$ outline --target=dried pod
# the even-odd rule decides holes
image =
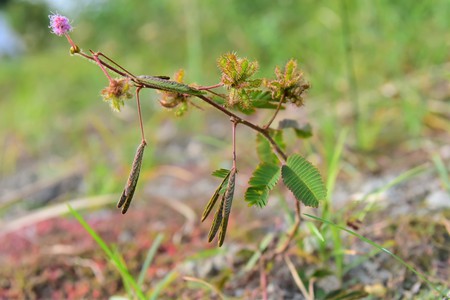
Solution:
[[[222,200],[223,204],[222,210],[223,212],[223,216],[220,228],[219,237],[218,243],[219,247],[223,244],[225,237],[227,229],[228,222],[229,216],[231,212],[231,208],[234,195],[235,185],[235,176],[237,172],[235,168],[232,168],[229,177],[227,188],[225,192]]]
[[[131,170],[127,183],[124,189],[121,197],[117,205],[118,208],[122,208],[122,214],[126,213],[129,207],[133,197],[138,180],[143,157],[144,149],[146,145],[146,141],[142,141],[138,147],[134,158]]]
[[[224,199],[223,197],[220,204],[220,205],[214,216],[213,223],[210,229],[208,236],[208,242],[211,242],[214,238],[222,222],[223,217]]]
[[[222,189],[225,183],[228,180],[230,173],[229,171],[227,175],[226,175],[221,183],[209,201],[203,212],[201,221],[203,222],[208,216],[218,199],[219,195],[221,194],[220,192]]]

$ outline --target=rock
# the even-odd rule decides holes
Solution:
[[[437,190],[433,192],[426,198],[426,204],[427,208],[432,209],[430,210],[446,209],[450,208],[450,195],[449,193],[442,190]]]

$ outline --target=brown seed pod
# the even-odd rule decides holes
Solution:
[[[144,149],[146,145],[146,141],[142,141],[138,147],[134,158],[131,170],[127,183],[124,189],[120,199],[117,205],[118,208],[122,208],[122,214],[126,213],[129,207],[133,197],[138,180],[143,157]]]

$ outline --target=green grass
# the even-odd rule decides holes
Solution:
[[[120,253],[119,253],[112,247],[108,245],[84,219],[80,214],[69,205],[68,204],[69,211],[77,220],[94,240],[108,258],[111,263],[115,266],[122,277],[123,283],[126,289],[129,299],[132,299],[136,297],[139,299],[158,299],[158,297],[163,290],[169,286],[170,282],[174,281],[177,276],[177,272],[174,270],[165,275],[163,279],[155,284],[153,288],[146,293],[143,288],[144,278],[145,280],[145,274],[153,259],[164,237],[161,233],[157,235],[152,245],[149,249],[146,258],[143,263],[139,274],[136,280],[132,275],[131,275]]]
[[[429,280],[426,275],[420,272],[413,266],[409,264],[402,259],[397,255],[396,255],[387,249],[367,238],[349,229],[319,217],[314,216],[309,214],[303,214],[306,216],[314,220],[322,222],[340,231],[346,232],[356,237],[364,242],[369,244],[373,247],[389,255],[399,263],[404,266],[426,283],[433,289],[441,296],[445,298],[447,292],[445,292],[438,287]]]

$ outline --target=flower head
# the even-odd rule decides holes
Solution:
[[[234,53],[228,53],[221,56],[218,60],[218,66],[222,73],[222,78],[221,80],[224,85],[229,88],[243,89],[246,88],[256,88],[261,84],[261,80],[257,79],[250,79],[250,77],[254,75],[258,69],[258,65],[257,61],[252,61],[252,62],[245,58],[240,58]]]
[[[296,61],[291,59],[286,65],[283,71],[280,67],[276,67],[275,72],[277,79],[273,80],[265,80],[264,84],[271,92],[273,99],[279,99],[283,98],[283,103],[287,101],[299,106],[303,106],[303,93],[310,88],[310,84],[303,78],[303,73],[298,70],[298,66]]]
[[[67,33],[72,30],[72,26],[71,26],[68,18],[64,16],[57,14],[51,14],[53,15],[49,15],[50,23],[49,29],[50,28],[51,28],[53,33],[59,36],[61,36]]]
[[[132,98],[132,94],[130,90],[131,85],[129,79],[124,77],[125,78],[113,79],[111,80],[109,86],[103,89],[101,93],[103,100],[107,102],[110,101],[111,108],[115,111],[119,111],[124,104],[124,100]]]
[[[242,108],[249,108],[251,105],[251,100],[248,96],[252,89],[260,87],[261,79],[250,79],[258,71],[258,65],[257,61],[249,61],[248,59],[239,57],[234,53],[228,53],[221,56],[217,61],[219,69],[221,70],[222,74],[221,82],[226,86],[229,91],[229,95],[227,105],[231,107],[238,105]]]

